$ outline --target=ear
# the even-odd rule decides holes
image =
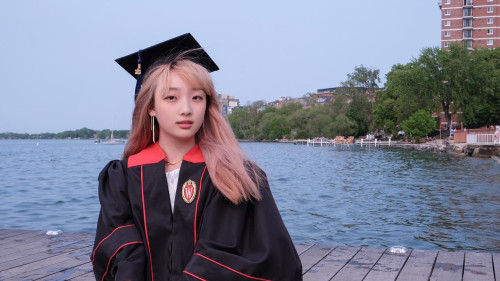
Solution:
[[[156,114],[155,110],[151,110],[148,112],[151,117],[156,116]]]

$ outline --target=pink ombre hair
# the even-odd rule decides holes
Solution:
[[[265,180],[265,175],[255,163],[250,160],[239,144],[231,128],[226,120],[222,115],[217,99],[217,95],[210,75],[204,67],[186,59],[179,59],[172,62],[158,64],[152,67],[145,76],[142,87],[138,95],[133,113],[130,137],[126,144],[123,156],[125,158],[137,153],[153,143],[150,117],[148,113],[150,109],[154,108],[154,92],[165,90],[169,82],[169,75],[173,70],[188,84],[195,88],[203,89],[207,97],[207,107],[203,125],[196,134],[195,138],[204,156],[208,171],[214,184],[226,198],[236,204],[244,201],[261,199],[260,187]],[[154,123],[155,130],[159,131],[157,122]]]

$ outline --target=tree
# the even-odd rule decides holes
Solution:
[[[358,130],[356,122],[355,122],[344,115],[343,114],[336,117],[332,125],[332,136],[353,136]]]
[[[471,87],[470,94],[465,100],[461,102],[461,108],[462,112],[461,121],[468,127],[480,127],[485,125],[500,124],[500,91],[500,49],[476,49],[471,54],[472,66],[469,75],[471,82]]]
[[[388,94],[386,101],[390,98],[394,101],[386,104],[394,109],[396,115],[387,119],[387,111],[377,107],[377,124],[385,123],[385,120],[400,123],[419,110],[424,109],[431,112],[443,112],[449,128],[451,127],[452,117],[471,101],[470,97],[475,91],[484,86],[474,83],[474,61],[467,48],[459,45],[453,45],[447,50],[442,50],[436,47],[423,49],[419,57],[404,65],[395,65],[387,75],[386,87]],[[383,107],[383,104],[378,104]]]
[[[368,69],[362,65],[355,68],[354,72],[347,75],[348,79],[341,83],[342,87],[341,92],[348,96],[350,100],[347,112],[346,112],[345,116],[356,123],[357,132],[355,134],[356,136],[368,134],[367,133],[374,128],[373,109],[372,100],[378,87],[377,82],[380,82],[379,73],[379,69]]]
[[[425,110],[419,110],[402,123],[401,125],[406,134],[411,134],[411,136],[417,139],[426,136],[430,133],[435,130],[436,124],[435,120],[431,116],[429,112]]]
[[[442,110],[449,128],[451,129],[452,115],[456,114],[462,104],[466,101],[472,87],[470,76],[472,64],[470,53],[466,47],[454,44],[447,50],[442,50],[438,48],[429,48],[425,49],[418,61],[427,74],[430,89],[434,89],[433,94],[434,100],[441,106],[437,110]]]
[[[347,81],[351,83],[356,87],[361,88],[365,91],[369,91],[373,93],[374,90],[379,88],[377,83],[380,83],[380,78],[379,76],[380,70],[376,69],[369,69],[362,65],[360,66],[356,66],[353,73],[347,75],[348,79]]]
[[[386,75],[387,79],[385,90],[382,94],[376,97],[375,119],[379,129],[385,124],[391,121],[396,124],[400,124],[410,116],[420,109],[425,109],[434,112],[438,106],[433,97],[434,89],[428,84],[429,77],[424,69],[420,66],[418,62],[414,61],[405,65],[397,64],[393,66],[390,72]]]
[[[375,104],[374,115],[376,128],[383,129],[386,134],[394,134],[397,130],[398,119],[397,114],[397,97],[393,97],[390,92],[386,91],[382,91],[377,97]]]

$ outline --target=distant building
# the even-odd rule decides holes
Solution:
[[[446,49],[453,43],[460,43],[470,49],[481,47],[488,48],[495,48],[500,46],[500,0],[440,0],[439,5],[442,16],[441,48]]]
[[[338,100],[340,97],[342,101],[346,103],[351,103],[351,97],[347,94],[349,88],[341,87],[333,87],[331,88],[318,89],[316,94],[312,94],[311,96],[313,103],[320,104],[326,104]],[[376,89],[371,89],[365,90],[365,94],[370,102],[374,102],[376,93],[381,91],[384,89],[378,88]],[[355,87],[359,90],[363,90],[365,88]]]
[[[305,98],[298,98],[284,97],[279,98],[279,99],[272,102],[268,102],[266,106],[277,108],[281,108],[283,105],[293,103],[298,103],[302,105],[302,106],[306,106],[307,104],[307,102],[303,99]]]
[[[317,94],[326,94],[335,93],[336,91],[339,87],[332,87],[334,88],[329,88],[319,89],[317,90]]]
[[[238,98],[237,100],[234,96],[230,96],[222,94],[218,94],[218,100],[221,106],[222,114],[225,116],[231,114],[233,109],[240,106],[240,103]]]

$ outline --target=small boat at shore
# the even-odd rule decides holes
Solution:
[[[111,135],[109,140],[104,140],[100,142],[105,145],[110,145],[125,144],[126,141],[122,139],[116,139],[114,138],[113,131],[111,131]]]
[[[125,140],[119,139],[109,139],[111,140],[107,140],[100,142],[105,145],[110,145],[125,144]]]

